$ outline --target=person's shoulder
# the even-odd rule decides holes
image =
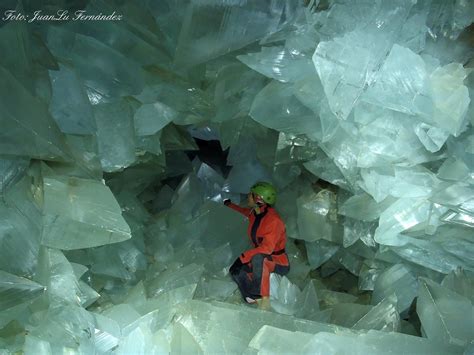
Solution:
[[[282,221],[282,219],[280,215],[277,210],[273,207],[270,207],[269,210],[269,214],[270,214],[275,218],[281,221]]]

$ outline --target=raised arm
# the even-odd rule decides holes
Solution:
[[[228,200],[224,200],[224,205],[242,214],[243,215],[248,218],[251,212],[251,209],[249,208],[245,208],[233,203],[230,200],[226,199]]]

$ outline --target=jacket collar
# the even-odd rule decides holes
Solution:
[[[267,204],[264,205],[259,207],[254,207],[253,212],[255,215],[263,214],[267,212],[271,207]],[[257,208],[258,208],[259,213],[257,213]]]

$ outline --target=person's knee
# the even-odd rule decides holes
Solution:
[[[262,254],[257,254],[253,256],[251,260],[253,266],[254,265],[258,265],[262,264],[265,258],[266,257]]]
[[[239,274],[243,266],[242,262],[241,262],[240,258],[237,258],[233,264],[231,266],[229,270],[229,272],[231,275],[235,275]]]

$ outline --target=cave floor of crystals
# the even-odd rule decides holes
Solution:
[[[474,354],[474,151],[474,1],[453,0],[283,0],[261,1],[193,0],[127,1],[99,0],[36,2],[11,0],[0,4],[0,354]],[[250,246],[246,233],[247,220],[222,204],[225,198],[244,206],[249,187],[261,180],[272,182],[279,191],[275,207],[285,221],[291,270],[286,276],[271,274],[269,306],[245,304],[229,274],[230,264]]]

